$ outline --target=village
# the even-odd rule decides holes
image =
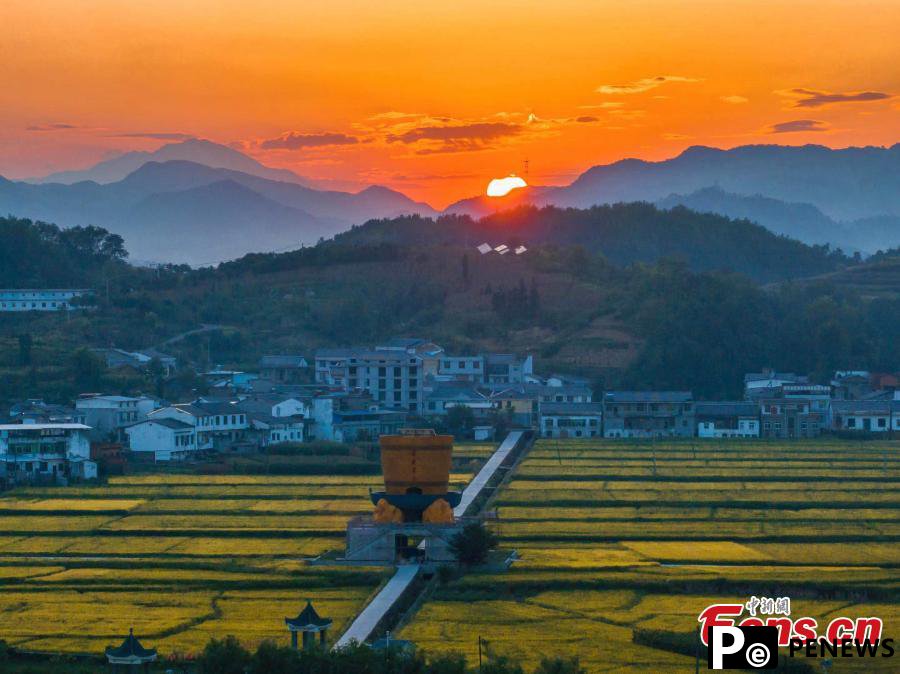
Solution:
[[[588,379],[568,375],[535,373],[533,356],[497,353],[451,354],[427,339],[395,338],[371,347],[320,349],[310,358],[299,355],[262,356],[256,373],[219,369],[198,373],[207,383],[207,393],[172,402],[147,395],[126,396],[84,391],[68,407],[30,398],[11,405],[0,421],[0,468],[5,485],[89,479],[127,464],[162,465],[193,461],[218,455],[263,452],[275,446],[316,442],[367,443],[405,428],[435,428],[456,435],[459,440],[494,441],[513,429],[531,430],[543,438],[596,438],[619,439],[685,438],[789,440],[815,438],[824,433],[847,437],[891,438],[900,431],[900,379],[897,375],[853,370],[835,372],[829,383],[814,383],[806,375],[768,370],[744,375],[744,400],[698,401],[689,390],[595,391]],[[158,351],[130,352],[118,349],[96,349],[109,368],[147,368],[152,363],[170,375],[181,367],[176,358]]]

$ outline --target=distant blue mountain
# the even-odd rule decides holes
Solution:
[[[85,181],[67,185],[58,183],[36,184],[0,179],[0,213],[53,222],[62,226],[97,224],[125,237],[133,258],[140,260],[198,263],[238,257],[249,252],[265,252],[303,244],[314,244],[319,238],[332,236],[372,217],[393,217],[405,214],[435,215],[432,208],[384,187],[371,187],[356,193],[317,190],[290,182],[275,181],[246,173],[184,161],[147,162],[121,180],[107,184]]]

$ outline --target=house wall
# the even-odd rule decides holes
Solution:
[[[561,438],[596,437],[602,435],[602,425],[600,416],[576,415],[548,415],[541,418],[541,436],[549,438]]]
[[[697,436],[703,438],[755,437],[760,436],[760,424],[758,419],[739,419],[735,428],[729,423],[718,423],[712,420],[699,421],[697,425]]]
[[[61,289],[43,290],[0,290],[0,312],[33,311],[57,311],[76,308],[69,305],[72,298],[88,294],[83,290],[65,290]]]
[[[196,436],[193,430],[177,431],[161,424],[146,422],[127,429],[131,450],[137,452],[153,452],[156,460],[161,461],[176,460],[184,457],[197,449]]]
[[[859,413],[857,414],[842,415],[839,421],[841,430],[880,433],[888,432],[891,428],[891,414],[865,414]]]

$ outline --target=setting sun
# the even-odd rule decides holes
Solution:
[[[490,197],[501,197],[506,195],[511,191],[518,188],[527,187],[525,180],[520,177],[513,175],[507,177],[491,180],[487,188],[486,194]]]

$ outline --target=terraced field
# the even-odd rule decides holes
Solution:
[[[691,646],[699,613],[711,603],[746,601],[750,596],[791,596],[793,616],[809,615],[824,623],[838,615],[883,617],[887,637],[900,637],[900,602],[898,598],[900,550],[900,443],[816,442],[782,444],[758,442],[631,443],[588,441],[539,441],[496,501],[503,547],[517,549],[521,559],[506,574],[470,574],[439,588],[401,634],[426,649],[462,650],[472,663],[477,657],[477,636],[488,640],[490,650],[515,657],[532,667],[542,654],[578,654],[589,671],[691,672],[695,657],[663,648],[636,644],[633,640],[649,633],[675,636]],[[834,659],[832,671],[891,671],[892,660]]]
[[[296,614],[309,597],[322,614],[333,618],[336,637],[385,577],[385,570],[310,566],[302,560],[342,547],[347,518],[372,509],[367,497],[368,487],[378,487],[379,476],[206,476],[152,475],[114,478],[101,487],[20,488],[0,499],[0,638],[10,644],[38,651],[100,653],[131,627],[164,654],[199,652],[211,636],[236,635],[250,647],[267,637],[288,643],[283,617]],[[463,484],[470,476],[462,474],[453,477]]]

